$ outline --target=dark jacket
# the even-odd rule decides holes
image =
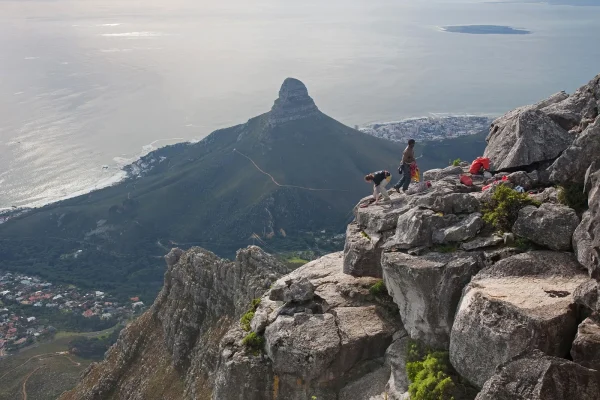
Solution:
[[[373,177],[373,181],[374,185],[378,186],[381,182],[391,175],[388,171],[384,170],[373,173],[374,179]]]

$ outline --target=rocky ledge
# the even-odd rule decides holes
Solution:
[[[506,178],[485,191],[481,189],[490,182],[474,176],[474,186],[467,187],[459,181],[467,166],[427,171],[423,175],[433,183],[430,191],[409,195],[392,193],[390,203],[355,209],[355,220],[347,227],[345,251],[322,257],[291,272],[256,246],[240,251],[235,262],[225,261],[202,249],[174,250],[168,255],[164,287],[152,308],[124,330],[115,346],[110,349],[104,361],[89,368],[79,385],[61,398],[70,399],[363,400],[407,400],[419,390],[443,390],[440,398],[491,400],[590,400],[600,398],[600,174],[598,118],[599,76],[571,96],[561,93],[535,105],[514,110],[492,124],[486,153]],[[445,374],[457,384],[443,386],[434,373],[430,387],[415,372],[414,360],[424,356],[414,349],[439,357],[433,367],[446,357]],[[284,109],[311,110],[303,87],[291,80],[281,97]],[[516,203],[499,204],[496,193],[516,197],[515,185],[537,192],[523,195]],[[568,190],[588,202],[571,209],[564,197]],[[501,223],[489,218],[491,211],[503,211]]]

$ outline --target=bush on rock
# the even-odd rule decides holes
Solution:
[[[495,189],[490,201],[484,205],[483,209],[484,215],[483,217],[484,221],[492,225],[503,232],[509,232],[519,216],[519,210],[526,206],[530,205],[539,206],[539,202],[530,198],[527,193],[520,193],[504,185],[498,185]]]
[[[572,185],[559,186],[558,199],[560,203],[569,207],[573,209],[577,212],[582,212],[588,208],[588,197],[584,190],[583,185],[574,184]]]
[[[240,322],[242,329],[247,332],[251,330],[251,325],[250,327],[251,322],[254,317],[256,309],[257,309],[260,304],[261,300],[258,298],[252,300],[249,310],[241,317]]]
[[[409,386],[410,400],[454,400],[453,394],[456,386],[450,375],[451,371],[449,360],[448,352],[440,351],[422,350],[416,342],[410,342],[408,352],[406,367],[408,377],[411,382]]]

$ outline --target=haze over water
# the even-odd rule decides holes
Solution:
[[[258,0],[216,0],[134,1],[0,0],[0,207],[41,204],[119,180],[119,168],[152,149],[175,142],[201,139],[213,130],[244,122],[249,118],[269,110],[283,79],[291,75],[302,80],[322,111],[350,126],[435,113],[502,113],[517,106],[534,102],[562,89],[571,92],[600,72],[600,7],[575,7],[538,4],[501,4],[476,1],[340,0]],[[530,35],[477,35],[443,32],[439,26],[460,25],[504,25],[531,31]]]

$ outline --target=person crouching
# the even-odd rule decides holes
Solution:
[[[386,189],[387,184],[391,181],[391,175],[387,170],[383,170],[366,175],[364,179],[367,182],[372,182],[374,186],[374,194],[375,204],[377,204],[379,200],[379,195],[381,194],[386,202],[391,200],[389,196]]]

